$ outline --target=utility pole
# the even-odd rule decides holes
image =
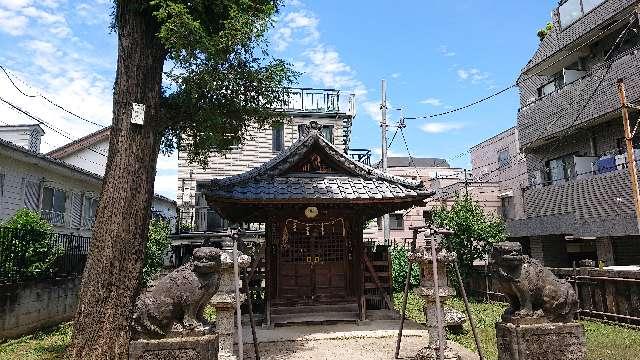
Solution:
[[[382,78],[381,87],[381,103],[380,107],[381,113],[381,157],[382,171],[386,173],[387,169],[387,118],[387,111],[386,88],[386,80]],[[382,223],[383,227],[383,232],[385,243],[390,240],[389,214],[384,214]]]
[[[640,234],[640,194],[638,191],[638,181],[636,163],[633,146],[633,136],[636,135],[632,133],[630,125],[629,112],[629,105],[627,101],[623,79],[619,79],[617,83],[619,96],[621,104],[626,146],[627,162],[631,183],[636,214],[638,230]]]

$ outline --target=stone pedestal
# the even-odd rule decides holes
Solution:
[[[440,316],[443,322],[443,327],[442,331],[444,331],[445,322],[444,301],[449,297],[455,295],[455,290],[449,286],[446,270],[447,264],[455,260],[455,253],[450,253],[436,245],[437,269],[437,276],[434,273],[430,244],[428,243],[424,248],[420,248],[416,252],[409,255],[409,260],[419,264],[422,268],[422,277],[420,286],[414,292],[424,300],[424,305],[423,310],[425,315],[429,337],[428,345],[420,350],[416,355],[415,359],[418,360],[438,359],[439,343],[438,335],[439,331],[437,321],[438,311],[436,305],[436,297],[440,300]],[[446,339],[444,341],[443,346],[444,359],[451,360],[456,360],[460,359],[459,354],[448,346]],[[435,287],[437,277],[437,281],[438,289],[437,294]],[[433,236],[429,241],[437,241]]]
[[[233,250],[228,250],[223,252],[221,259],[220,282],[219,290],[211,299],[209,304],[216,308],[216,318],[215,323],[216,331],[219,336],[219,353],[218,355],[220,360],[233,360],[237,359],[234,353],[234,346],[235,322],[234,317],[236,306],[233,259]],[[238,252],[238,263],[240,272],[249,265],[250,259],[249,257]],[[245,299],[245,295],[241,293],[240,302],[242,303]]]
[[[172,359],[187,360],[214,360],[218,359],[218,335],[204,335],[206,336],[189,337],[169,338],[157,340],[139,340],[130,342],[129,357],[130,360],[168,360]]]
[[[496,326],[496,332],[498,355],[498,360],[586,360],[586,339],[583,325],[579,323],[546,323],[527,325],[516,325],[511,323],[499,322]]]

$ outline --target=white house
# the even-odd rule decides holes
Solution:
[[[107,127],[62,146],[47,153],[47,155],[55,159],[61,160],[67,163],[87,170],[104,177],[106,168],[107,156],[109,149],[109,138],[111,127]],[[175,229],[176,217],[176,201],[155,193],[152,204],[152,212],[154,216],[162,217],[170,222],[172,229]]]
[[[19,125],[15,126],[0,126],[0,222],[14,215],[17,210],[25,208],[40,212],[54,227],[56,232],[86,236],[90,236],[101,191],[108,147],[108,128],[89,135],[46,154],[39,153],[36,149],[40,149],[40,139],[44,131],[37,125]],[[169,219],[174,229],[176,214],[176,202],[156,193],[153,202],[152,209],[153,215]]]
[[[13,215],[20,209],[26,208],[37,211],[54,226],[55,232],[87,236],[91,236],[91,229],[93,225],[99,196],[102,184],[102,178],[98,175],[80,168],[27,149],[0,138],[0,223]]]

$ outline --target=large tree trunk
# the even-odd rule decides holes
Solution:
[[[71,359],[127,359],[130,336],[129,323],[136,298],[139,292],[145,242],[147,238],[157,159],[161,134],[159,120],[162,74],[165,51],[156,36],[158,28],[146,1],[136,0],[123,0],[115,2],[118,32],[118,57],[113,104],[113,125],[110,137],[108,161],[88,258],[82,281],[79,304],[74,321],[74,330],[71,347],[68,354]],[[144,126],[130,123],[133,102],[146,105]]]

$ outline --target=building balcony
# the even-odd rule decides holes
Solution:
[[[558,8],[553,11],[552,16],[553,29],[543,40],[534,56],[525,67],[524,74],[537,73],[540,69],[564,56],[592,38],[603,30],[617,21],[626,18],[634,9],[634,5],[638,4],[639,0],[561,0]]]
[[[515,237],[526,236],[559,235],[569,235],[586,237],[619,236],[634,234],[638,234],[628,169],[617,169],[600,174],[559,182],[545,186],[534,186],[523,191],[524,205],[526,218],[522,220],[515,220],[506,224],[511,236]]]
[[[348,155],[353,159],[361,163],[366,165],[371,166],[371,157],[372,153],[371,150],[367,149],[355,149],[349,148],[348,151]]]
[[[51,210],[41,210],[40,213],[41,213],[41,217],[50,223],[50,224],[58,226],[64,226],[65,224],[66,217],[65,213]]]
[[[345,116],[355,117],[355,94],[343,94],[340,90],[330,89],[300,88],[289,88],[285,90],[288,99],[280,110],[291,113],[310,114],[347,115]]]
[[[634,102],[640,99],[640,55],[637,50],[615,58],[608,72],[606,67],[602,66],[582,77],[572,73],[570,77],[566,77],[561,85],[556,89],[537,99],[533,99],[519,110],[518,117],[518,124],[519,138],[522,148],[533,147],[545,143],[549,138],[572,129],[594,124],[599,120],[604,120],[619,115],[620,105],[616,84],[617,79],[624,79],[627,93],[627,97],[630,102]]]

